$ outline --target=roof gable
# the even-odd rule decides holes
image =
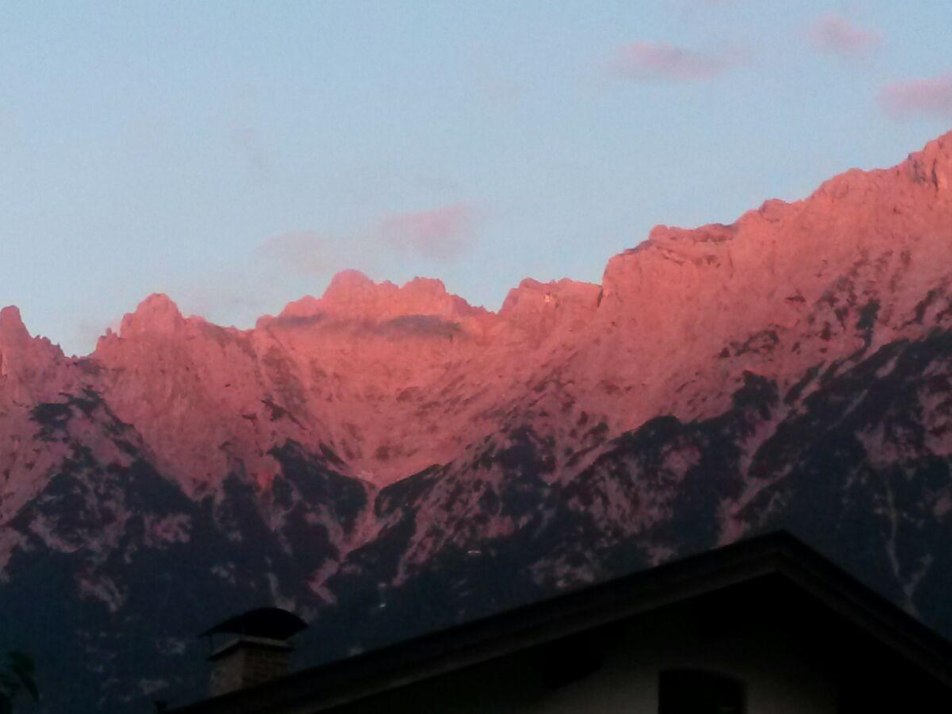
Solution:
[[[250,714],[305,701],[316,710],[426,679],[666,607],[772,578],[798,591],[870,637],[943,686],[952,690],[952,644],[871,590],[787,532],[775,532],[742,541],[474,621],[321,666],[303,670],[274,681],[198,703],[175,711],[192,714],[222,712]]]

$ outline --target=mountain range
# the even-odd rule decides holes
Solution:
[[[164,295],[149,296],[85,357],[67,356],[48,339],[31,336],[14,306],[0,311],[0,645],[34,652],[46,711],[137,711],[149,699],[190,700],[202,695],[206,675],[196,633],[242,609],[266,603],[288,607],[309,620],[298,663],[315,664],[775,528],[787,528],[948,638],[952,630],[952,132],[890,169],[842,173],[799,202],[769,201],[730,224],[687,229],[658,226],[646,240],[608,261],[601,283],[521,281],[496,313],[470,305],[433,279],[376,283],[354,270],[337,274],[321,298],[305,297],[248,329],[225,328],[183,313]]]

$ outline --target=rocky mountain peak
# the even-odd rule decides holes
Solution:
[[[278,318],[297,318],[310,317],[323,314],[341,319],[374,322],[412,315],[438,316],[454,319],[469,317],[485,313],[482,309],[472,307],[463,299],[448,292],[441,280],[417,277],[400,286],[388,281],[377,283],[357,270],[346,270],[335,275],[321,298],[306,297],[291,303],[282,312]]]
[[[32,337],[22,319],[19,309],[13,305],[0,309],[0,383],[14,399],[25,400],[56,392],[68,379],[68,375],[60,367],[63,355],[61,350],[44,337]]]
[[[553,311],[557,309],[590,312],[597,307],[600,291],[600,285],[567,279],[555,281],[541,282],[527,277],[521,281],[518,287],[509,291],[500,310],[500,316],[517,322],[540,314],[546,311]]]
[[[542,282],[527,278],[520,282],[519,286],[509,291],[498,314],[499,321],[497,334],[502,334],[504,342],[519,342],[527,338],[530,345],[539,345],[549,342],[558,342],[565,332],[577,332],[589,324],[600,303],[601,289],[599,285],[566,279],[556,281]]]
[[[359,296],[373,293],[377,287],[376,283],[365,274],[357,270],[350,269],[339,272],[333,276],[321,299],[329,303],[350,301]]]
[[[19,309],[15,306],[8,306],[0,310],[0,351],[22,346],[28,343],[31,338],[29,333],[23,322]]]
[[[185,319],[176,304],[166,295],[162,293],[154,293],[141,302],[134,312],[126,314],[121,321],[120,336],[125,337],[143,333],[162,333],[173,332],[184,326]]]

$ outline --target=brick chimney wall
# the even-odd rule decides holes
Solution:
[[[292,648],[285,642],[260,638],[240,638],[224,646],[212,656],[212,669],[210,683],[210,694],[214,696],[251,686],[282,676],[287,673]]]

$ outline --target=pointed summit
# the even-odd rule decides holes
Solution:
[[[361,271],[350,269],[339,272],[334,275],[324,293],[322,299],[328,301],[344,300],[351,299],[354,295],[370,292],[379,286]]]
[[[184,325],[185,320],[177,306],[168,296],[162,293],[154,293],[141,302],[133,313],[127,313],[122,320],[120,334],[124,337],[141,332],[169,332],[177,329]]]
[[[287,304],[277,319],[296,318],[305,318],[324,313],[344,315],[350,316],[360,306],[375,299],[376,292],[384,285],[394,286],[390,283],[378,284],[360,271],[351,269],[336,273],[320,298],[308,295]],[[271,318],[262,318],[258,324],[268,324]]]
[[[383,293],[396,288],[394,284],[387,281],[378,284],[361,272],[356,270],[345,270],[334,275],[320,300],[320,308],[331,312],[348,314],[363,313],[369,309],[371,312]]]
[[[14,346],[21,346],[28,343],[31,337],[22,320],[21,314],[19,310],[16,306],[8,306],[0,310],[0,350],[5,350]]]
[[[52,345],[48,339],[40,337],[32,337],[23,322],[18,307],[9,306],[0,310],[0,378],[14,377],[20,384],[16,393],[18,399],[25,399],[27,394],[35,395],[47,389],[56,394],[57,385],[47,372],[63,355],[58,346]],[[27,382],[33,383],[31,387],[23,386]]]

